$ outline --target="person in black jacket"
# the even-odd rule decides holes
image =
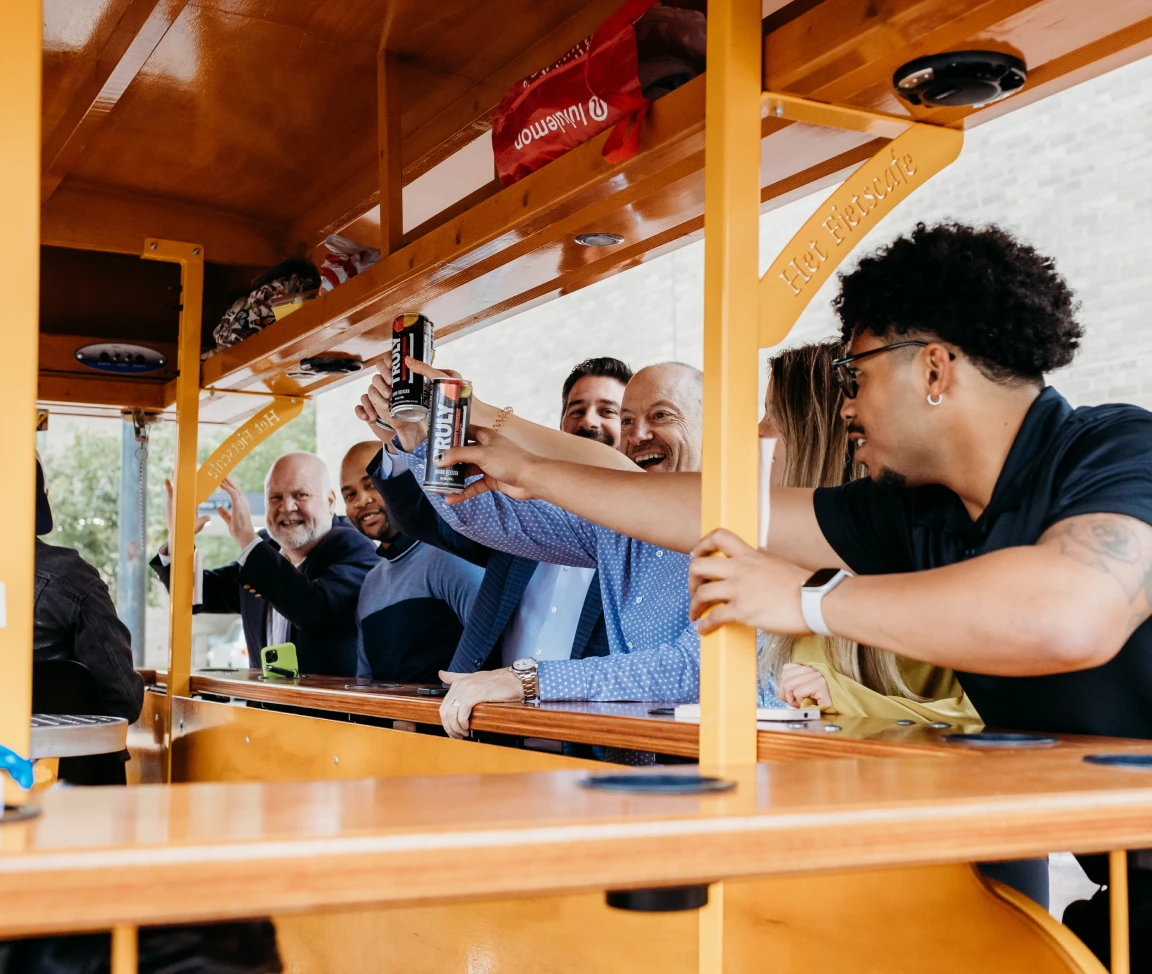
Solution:
[[[204,572],[203,602],[195,611],[241,614],[251,667],[259,667],[262,647],[285,642],[295,643],[300,673],[354,677],[357,665],[356,606],[363,580],[379,559],[374,544],[334,513],[336,498],[326,466],[314,453],[296,452],[279,457],[266,477],[266,531],[255,531],[247,498],[231,476],[221,482],[231,501],[231,510],[217,509],[241,551],[236,561],[223,568]],[[169,582],[167,543],[150,564],[167,587]],[[169,533],[172,529],[172,485],[167,481]],[[194,529],[199,532],[210,518],[200,517]]]
[[[71,660],[82,664],[90,671],[98,693],[103,715],[123,718],[132,723],[139,715],[143,705],[144,681],[134,668],[129,632],[118,617],[107,587],[95,568],[86,562],[75,550],[44,543],[37,537],[35,544],[35,568],[33,658],[36,662]],[[53,516],[49,505],[42,466],[37,460],[37,536],[50,534],[53,529]]]

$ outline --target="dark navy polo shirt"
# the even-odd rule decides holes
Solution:
[[[957,494],[941,486],[906,488],[882,486],[868,479],[814,492],[815,515],[827,541],[853,571],[859,574],[899,573],[937,568],[1000,549],[1035,544],[1050,526],[1067,518],[1094,513],[1123,514],[1152,525],[1152,412],[1122,404],[1074,409],[1050,386],[1033,402],[1007,458],[986,511],[973,523]],[[1110,662],[1087,670],[1036,677],[1007,677],[958,672],[961,683],[988,726],[1024,730],[1152,738],[1152,619],[1144,622]]]

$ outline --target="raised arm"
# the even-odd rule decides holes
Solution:
[[[1102,665],[1116,655],[1133,631],[1152,614],[1152,527],[1133,517],[1104,513],[1073,516],[1051,526],[1036,544],[1003,549],[946,567],[917,572],[860,576],[845,580],[824,598],[822,610],[826,624],[837,635],[943,667],[991,675],[1029,676],[1068,672]],[[699,619],[702,634],[734,620],[784,634],[807,634],[800,608],[800,588],[808,570],[751,549],[728,532],[716,532],[701,542],[691,568],[692,618]]]
[[[397,458],[403,469],[401,473],[392,469],[392,458],[381,451],[368,466],[367,471],[386,506],[391,523],[403,534],[464,559],[475,565],[483,566],[487,564],[492,549],[461,534],[443,520],[401,458]]]
[[[442,464],[467,462],[484,472],[484,477],[448,503],[455,504],[491,489],[541,500],[620,533],[671,550],[690,552],[701,535],[701,475],[697,473],[652,473],[639,477],[627,472],[534,456],[497,431],[474,428],[474,445],[447,451]],[[772,488],[769,551],[811,568],[839,566],[843,564],[824,538],[814,514],[811,490],[795,488]]]
[[[500,418],[500,429],[513,442],[532,453],[545,458],[564,459],[578,463],[617,469],[638,473],[642,472],[634,463],[617,450],[597,441],[574,436],[530,421],[487,403],[474,396],[471,409],[471,422],[474,427],[491,428]],[[410,452],[427,437],[427,423],[402,423],[394,421],[390,415],[391,384],[390,363],[380,362],[356,412],[358,418],[368,423],[374,435],[383,439],[377,420],[381,419],[396,432],[405,450]],[[406,361],[412,371],[430,378],[451,376],[458,377],[458,373],[439,370],[409,357]]]

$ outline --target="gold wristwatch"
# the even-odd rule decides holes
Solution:
[[[511,665],[511,672],[521,681],[523,688],[523,702],[534,702],[539,699],[538,678],[538,664],[537,659],[530,657],[516,659]]]

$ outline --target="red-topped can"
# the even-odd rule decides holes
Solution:
[[[414,372],[407,365],[406,356],[427,364],[432,364],[434,348],[434,324],[422,314],[406,313],[395,317],[393,324],[391,374],[392,388],[390,414],[400,422],[421,422],[428,416],[432,383],[422,375]]]
[[[473,385],[469,380],[453,378],[432,379],[431,404],[423,486],[426,491],[445,494],[462,492],[465,486],[466,464],[458,464],[444,468],[436,466],[436,458],[451,448],[466,445]]]

